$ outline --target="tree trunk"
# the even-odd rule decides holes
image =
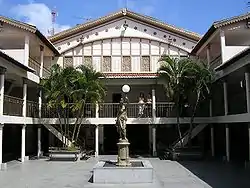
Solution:
[[[179,109],[180,111],[179,104],[179,100],[178,98],[177,109],[177,126],[179,137],[181,143],[181,147],[183,147],[182,134],[181,135],[180,122],[180,116]]]
[[[193,125],[194,119],[196,112],[200,99],[200,94],[198,94],[197,97],[197,99],[194,107],[192,112],[192,116],[191,116],[189,129],[188,136],[188,142],[190,148],[192,146],[191,141],[192,137],[191,139],[192,135]]]
[[[84,111],[85,102],[83,102],[81,106],[81,108],[78,113],[74,126],[74,128],[72,137],[72,141],[76,141],[75,136],[75,135],[77,128],[78,122],[80,118],[80,114],[82,118],[82,115],[83,117]]]

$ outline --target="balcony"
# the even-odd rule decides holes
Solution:
[[[30,57],[29,60],[29,65],[27,65],[36,71],[34,72],[38,77],[40,74],[40,64],[35,60]],[[43,67],[43,77],[45,77],[49,76],[50,72],[47,68]]]
[[[219,56],[215,58],[215,59],[210,62],[210,66],[212,70],[216,68],[217,67],[222,64],[222,59],[220,54]]]
[[[151,104],[147,105],[147,104],[143,105],[136,103],[130,103],[127,107],[127,112],[128,118],[151,118],[153,113]],[[22,116],[23,100],[19,98],[14,97],[5,95],[4,100],[4,115],[17,116]],[[103,103],[99,105],[99,118],[116,118],[119,108],[119,103]],[[173,109],[174,103],[164,102],[156,103],[156,117],[169,117],[173,115]],[[27,111],[26,116],[30,117],[39,118],[39,103],[32,101],[27,101]],[[41,114],[43,118],[58,118],[58,109],[48,107],[46,104],[42,104]],[[84,111],[84,118],[95,118],[97,113],[96,110],[96,105],[94,104],[86,103]],[[70,104],[64,111],[63,113],[66,113],[69,118],[75,118],[78,114],[72,110],[72,109]]]

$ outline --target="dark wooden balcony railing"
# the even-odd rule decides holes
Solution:
[[[130,103],[127,107],[127,112],[128,118],[151,118],[153,114],[152,104],[148,104]],[[4,100],[4,115],[22,116],[23,100],[19,98],[14,97],[5,95]],[[103,103],[99,105],[99,118],[116,118],[118,111],[120,108],[120,103]],[[170,117],[172,114],[174,103],[165,102],[156,103],[156,117]],[[38,118],[39,116],[39,103],[32,101],[27,101],[27,114],[26,112],[27,117],[31,117]],[[41,114],[43,118],[58,118],[58,109],[49,107],[47,104],[42,104]],[[84,118],[96,118],[96,104],[86,103],[84,110]],[[73,111],[72,106],[68,105],[67,109],[59,109],[60,114],[66,114],[68,118],[73,118],[77,117],[79,111]]]
[[[38,118],[39,116],[39,106],[38,102],[31,101],[27,101],[27,109],[26,113],[27,111],[26,115],[27,117],[31,117]]]
[[[17,116],[22,116],[23,100],[19,98],[6,95],[4,97],[4,115]]]
[[[30,67],[36,71],[34,72],[38,77],[40,74],[40,64],[35,60],[31,58],[29,58],[29,67]],[[50,74],[50,72],[47,68],[43,67],[43,75],[41,76],[46,77],[48,77]]]
[[[156,117],[170,117],[174,115],[173,112],[174,103],[172,102],[158,102],[160,103],[156,103]]]

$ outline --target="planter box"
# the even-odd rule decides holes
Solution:
[[[49,154],[50,160],[55,161],[77,161],[80,157],[80,150],[71,151],[61,148],[62,149],[58,148],[57,149],[53,149],[49,150]]]

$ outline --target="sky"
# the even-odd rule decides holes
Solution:
[[[57,14],[56,18],[55,31],[58,32],[63,30],[85,22],[89,18],[93,20],[119,10],[120,9],[126,7],[130,10],[156,18],[164,22],[201,34],[205,34],[214,21],[215,21],[245,13],[250,10],[246,5],[248,0],[0,0],[0,15],[9,17],[32,24],[37,26],[39,30],[43,32],[43,34],[48,35],[48,31],[52,28],[51,10],[55,10]]]

